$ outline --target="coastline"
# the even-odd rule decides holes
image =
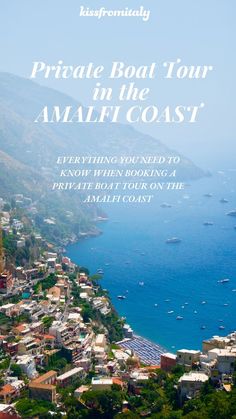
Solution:
[[[161,354],[167,352],[167,350],[164,346],[134,332],[131,337],[126,337],[121,341],[115,343],[119,345],[124,348],[133,350],[133,351],[139,358],[142,362],[148,365],[160,365],[160,360]],[[80,233],[80,237],[79,240],[71,241],[67,244],[78,244],[83,240],[90,238],[97,237],[103,234],[103,230],[99,230],[98,229],[99,233],[95,232],[90,232]],[[110,219],[107,217],[98,217],[94,222],[105,222]],[[115,307],[111,298],[110,299],[112,307],[120,319],[122,317]],[[100,284],[102,291],[104,291],[104,287]],[[67,253],[67,249],[64,249],[66,255]],[[79,263],[72,261],[77,265]],[[87,269],[91,269],[88,266]]]
[[[95,240],[80,241],[78,245],[68,246],[70,257],[82,266],[89,266],[92,273],[101,267],[104,271],[104,277],[101,283],[102,287],[108,289],[118,313],[126,318],[136,333],[162,345],[171,351],[181,347],[200,350],[202,341],[209,336],[228,334],[236,328],[232,312],[232,308],[236,301],[236,293],[231,290],[236,289],[235,276],[235,248],[229,244],[235,241],[234,219],[224,214],[232,209],[235,195],[232,190],[235,177],[233,172],[229,181],[226,174],[219,174],[197,183],[188,196],[182,196],[181,202],[173,197],[171,203],[173,208],[151,207],[138,209],[134,212],[132,208],[121,209],[111,208],[108,221],[98,226],[104,233]],[[166,237],[178,236],[183,241],[177,246],[166,246]],[[203,222],[210,219],[214,224],[208,228]],[[230,282],[223,284],[217,283],[224,278],[230,278]],[[221,203],[222,194],[229,201],[228,205]],[[117,300],[117,295],[125,295],[126,299],[122,301]],[[204,196],[211,191],[212,199]],[[184,317],[180,322],[176,320],[177,316]],[[139,286],[139,282],[143,282],[145,286]],[[218,329],[223,325],[225,329]],[[224,193],[221,192],[224,184]],[[229,250],[225,253],[226,246]]]

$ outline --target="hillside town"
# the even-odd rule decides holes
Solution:
[[[202,342],[202,350],[182,349],[170,354],[157,345],[135,335],[125,319],[118,316],[113,307],[107,291],[100,286],[101,275],[90,275],[87,268],[75,265],[64,253],[64,249],[54,243],[50,243],[43,237],[39,228],[35,226],[35,215],[37,208],[33,206],[31,199],[17,194],[9,203],[0,197],[0,418],[68,418],[93,417],[110,418],[114,417],[193,418],[207,417],[231,418],[236,411],[232,399],[234,393],[236,357],[236,331],[226,336],[214,336]],[[211,417],[210,409],[213,397],[225,404],[224,413]],[[42,221],[47,225],[54,224],[55,220],[46,218]],[[201,416],[202,408],[206,416]]]

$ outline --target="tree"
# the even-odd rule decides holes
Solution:
[[[90,319],[94,319],[94,313],[92,308],[90,304],[85,302],[82,307],[82,316],[85,323],[89,322]]]
[[[215,392],[209,396],[208,397],[209,402],[207,408],[207,412],[209,416],[210,419],[228,419],[231,417],[230,410],[230,405],[229,401],[228,396],[225,392],[221,391],[217,392]]]
[[[53,322],[54,321],[54,317],[50,316],[45,316],[42,320],[43,323],[45,328],[49,329]]]
[[[11,210],[11,207],[9,203],[5,203],[3,207],[3,211],[8,212]]]
[[[140,415],[133,412],[129,410],[121,413],[119,413],[113,417],[115,418],[113,419],[139,419],[140,417]]]
[[[87,406],[101,413],[107,417],[108,418],[113,418],[115,413],[119,410],[120,410],[122,404],[123,396],[122,392],[107,390],[103,390],[105,391],[90,391],[83,394],[82,397],[83,400]]]
[[[13,374],[19,378],[23,377],[22,376],[22,370],[20,366],[14,363],[15,364],[11,364],[11,370],[13,373]]]
[[[38,401],[24,398],[24,399],[19,400],[15,405],[16,409],[23,419],[33,418],[33,417],[39,415],[37,416],[42,417],[41,415],[48,415],[48,411],[50,410],[55,411],[55,408],[53,404],[49,402],[43,401]]]

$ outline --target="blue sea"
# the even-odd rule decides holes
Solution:
[[[98,224],[104,233],[100,236],[83,240],[67,247],[67,255],[79,265],[88,267],[91,273],[96,273],[97,269],[103,269],[104,273],[101,283],[103,287],[109,290],[114,305],[120,315],[124,316],[136,333],[173,351],[182,348],[201,349],[203,339],[216,335],[225,335],[236,329],[236,228],[236,217],[226,216],[227,212],[236,208],[235,191],[236,171],[230,170],[216,172],[210,177],[193,182],[183,191],[156,192],[156,200],[149,204],[110,204],[104,208],[110,220]],[[166,239],[176,237],[181,239],[181,243],[167,244]],[[165,201],[172,206],[166,209],[160,205]],[[118,300],[116,295],[125,295],[126,299]],[[229,203],[220,203],[221,198],[227,199]],[[231,281],[223,283],[217,282],[226,278]],[[203,222],[211,222],[214,224],[205,226]],[[181,316],[183,320],[177,320],[176,316]],[[221,325],[225,329],[218,329]]]

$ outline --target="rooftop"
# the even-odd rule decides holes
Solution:
[[[84,371],[83,368],[79,367],[76,367],[57,377],[57,380],[63,380],[72,376],[75,374],[79,373],[80,372]]]
[[[200,352],[200,350],[195,350],[185,349],[181,349],[176,352],[180,353],[179,352],[183,353],[187,353],[185,352],[192,354],[199,354]]]
[[[197,381],[204,382],[208,381],[209,377],[204,373],[198,372],[189,372],[191,373],[186,373],[182,376],[180,378],[178,382],[180,383],[184,381],[199,382]]]
[[[97,377],[93,377],[92,380],[92,384],[95,385],[93,384],[97,385],[95,384],[111,385],[113,384],[113,379],[108,377],[103,377],[101,378]]]
[[[15,387],[14,387],[10,384],[5,384],[0,391],[0,396],[4,396],[13,392],[15,392]]]
[[[176,358],[176,354],[174,354],[166,352],[167,353],[164,353],[160,356],[162,356],[173,359],[175,360]]]
[[[32,383],[37,384],[35,383],[41,384],[42,382],[47,380],[48,379],[53,378],[56,374],[57,376],[57,372],[53,370],[50,371],[42,375],[35,379]]]

